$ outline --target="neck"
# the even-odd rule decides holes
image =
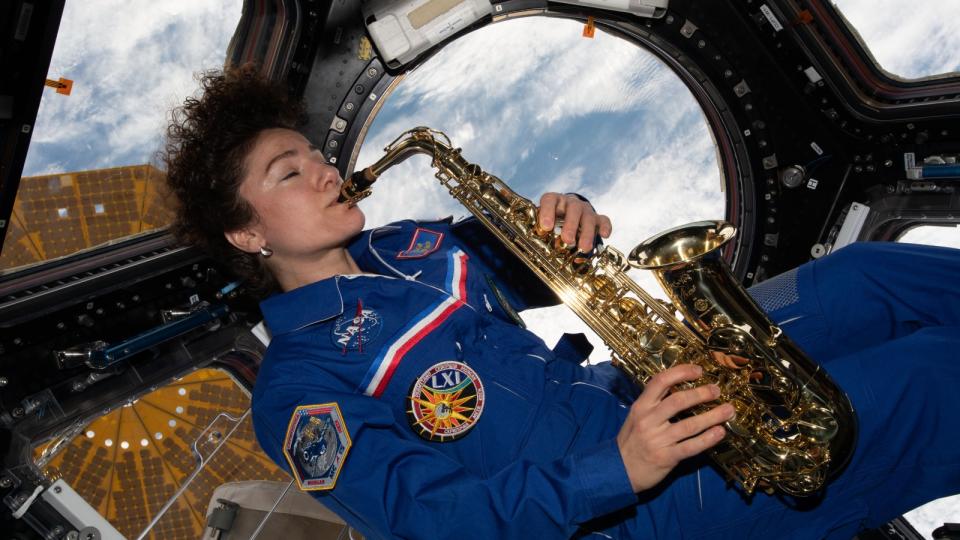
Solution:
[[[363,273],[346,248],[336,248],[326,252],[318,258],[292,260],[275,257],[271,259],[269,266],[275,276],[283,291],[287,291],[338,275]]]

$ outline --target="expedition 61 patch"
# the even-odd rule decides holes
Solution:
[[[475,426],[482,413],[485,399],[484,388],[478,375],[464,363],[456,361],[445,361],[434,365],[427,369],[413,384],[410,391],[407,415],[410,425],[417,434],[428,441],[446,442],[455,440],[464,436]]]
[[[325,404],[301,406],[297,407],[291,418],[283,447],[283,451],[293,474],[301,490],[326,490],[334,487],[343,463],[352,443],[338,406],[335,402]]]

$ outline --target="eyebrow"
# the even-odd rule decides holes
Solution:
[[[294,149],[289,149],[273,157],[267,164],[265,169],[265,173],[268,173],[273,164],[278,161],[285,158],[290,157],[297,154],[297,151]]]

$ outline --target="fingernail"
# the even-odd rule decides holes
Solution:
[[[698,377],[702,375],[703,371],[703,368],[700,366],[694,366],[695,371],[695,375]]]
[[[727,404],[727,407],[729,410],[726,416],[728,420],[734,418],[736,411],[735,407],[731,404]]]
[[[714,397],[719,397],[721,393],[719,386],[715,384],[711,384],[710,386],[711,388],[711,392]]]

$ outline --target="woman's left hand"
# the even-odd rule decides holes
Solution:
[[[612,225],[608,216],[596,213],[590,204],[571,194],[563,194],[548,192],[541,196],[539,210],[539,225],[544,230],[553,230],[557,219],[564,219],[560,237],[566,244],[572,246],[576,244],[580,252],[589,253],[593,248],[594,240],[597,233],[602,238],[608,238],[612,231]]]

